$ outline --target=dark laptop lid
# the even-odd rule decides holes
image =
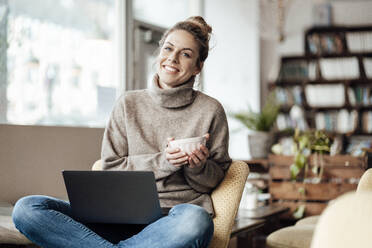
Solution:
[[[82,222],[89,223],[104,223],[127,224],[148,224],[155,221],[162,216],[155,180],[154,173],[150,171],[63,171],[63,175],[73,214],[75,218]]]

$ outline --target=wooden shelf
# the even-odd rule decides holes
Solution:
[[[325,27],[313,27],[306,31],[304,40],[305,54],[284,56],[281,59],[281,68],[279,78],[275,81],[269,83],[269,89],[279,88],[278,92],[280,101],[283,105],[279,111],[285,115],[281,122],[281,128],[291,127],[291,122],[287,119],[293,102],[299,102],[304,111],[305,119],[310,129],[316,128],[316,114],[319,112],[324,112],[324,119],[338,119],[338,115],[333,113],[326,113],[345,109],[349,111],[357,111],[358,117],[356,127],[350,126],[350,129],[356,129],[349,136],[356,134],[368,136],[372,134],[363,132],[363,123],[366,123],[367,118],[362,118],[364,112],[372,111],[372,102],[370,101],[372,93],[372,78],[367,78],[368,72],[363,58],[372,58],[372,50],[359,51],[355,52],[349,49],[347,33],[352,32],[368,32],[368,35],[372,35],[372,26],[329,26]],[[340,106],[310,106],[306,94],[308,85],[344,85],[343,95],[344,104]],[[349,73],[341,74],[346,76],[359,74],[358,78],[339,78],[327,80],[324,76],[329,75],[335,77],[337,70],[345,70],[344,66],[349,66],[349,62],[341,61],[335,61],[330,67],[330,71],[327,73],[321,71],[326,69],[320,60],[323,58],[351,58],[353,57],[357,58],[357,63],[353,61],[353,66],[358,66],[359,72],[355,71],[356,67]],[[368,104],[350,104],[355,96],[359,103],[363,99],[369,99]],[[327,128],[337,130],[337,128],[333,121],[328,121]],[[342,93],[338,86],[340,97]],[[332,65],[336,68],[332,70]],[[319,89],[314,88],[314,91]]]
[[[322,79],[312,80],[306,79],[286,80],[280,80],[273,82],[269,83],[270,88],[271,87],[284,87],[313,85],[335,84],[343,84],[350,87],[357,86],[367,86],[372,87],[372,79],[364,79],[360,78],[362,79],[336,79],[330,80]]]
[[[372,110],[372,105],[353,105],[333,106],[327,106],[317,107],[313,107],[306,105],[307,106],[302,106],[302,108],[308,111],[317,112],[336,111],[343,109],[349,110],[356,110],[365,111]],[[289,113],[290,109],[295,105],[281,105],[280,107],[280,111],[284,113]]]
[[[342,109],[351,110],[359,109],[358,107],[354,106],[346,105],[342,105],[344,106],[335,107],[337,106],[329,106],[317,107],[305,106],[304,109],[309,111],[318,112],[336,111],[338,111]]]
[[[309,53],[302,55],[292,55],[284,56],[280,59],[284,62],[296,60],[303,60],[307,61],[318,60],[322,58],[345,58],[356,57],[360,58],[365,57],[372,57],[372,51],[367,51],[369,52],[355,52],[329,53],[315,54]]]
[[[340,26],[335,25],[331,26],[316,26],[309,28],[306,32],[306,34],[321,33],[338,33],[343,32],[341,33],[350,32],[354,32],[371,31],[371,27],[370,25],[350,26]]]
[[[372,133],[369,133],[361,131],[356,131],[354,132],[349,134],[350,136],[353,135],[359,135],[368,136],[372,136]]]

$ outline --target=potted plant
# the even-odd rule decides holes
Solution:
[[[272,137],[271,130],[275,123],[279,110],[280,106],[276,102],[274,93],[269,95],[264,106],[260,112],[254,112],[249,106],[247,111],[243,111],[231,114],[233,115],[231,116],[239,121],[250,130],[252,131],[248,136],[248,144],[250,152],[252,158],[263,158],[267,157],[271,143]]]
[[[311,170],[314,176],[312,182],[315,183],[320,183],[323,175],[324,167],[324,163],[323,154],[329,153],[332,142],[325,132],[318,130],[312,130],[301,132],[297,129],[296,130],[293,138],[294,142],[294,162],[290,167],[291,179],[295,181],[302,171],[303,171],[302,179],[303,183],[306,183],[307,175],[309,168],[309,156],[313,155],[314,162],[311,168]],[[306,209],[305,203],[298,205],[293,214],[293,218],[299,219],[303,217]],[[306,198],[306,191],[305,187],[299,187],[298,190],[299,194]],[[300,200],[300,202],[305,202],[305,200]]]
[[[290,168],[291,174],[291,178],[295,180],[300,173],[303,168],[304,170],[304,175],[303,177],[304,181],[307,177],[308,165],[308,157],[313,153],[314,160],[314,164],[311,169],[316,178],[320,183],[323,173],[324,166],[323,159],[323,154],[329,153],[332,141],[327,135],[324,131],[318,130],[311,130],[304,132],[300,132],[297,128],[294,135],[294,162]]]

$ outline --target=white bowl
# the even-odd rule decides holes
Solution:
[[[174,148],[180,148],[181,150],[182,151],[188,154],[191,154],[193,150],[198,150],[200,145],[206,145],[206,138],[204,137],[194,137],[192,138],[182,139],[174,140],[169,142],[169,147]]]

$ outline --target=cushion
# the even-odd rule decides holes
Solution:
[[[357,191],[358,192],[367,191],[371,191],[372,189],[372,168],[371,168],[364,172],[358,184]]]
[[[268,236],[266,241],[268,248],[310,248],[313,234],[314,230],[314,225],[299,225],[297,226],[292,226],[280,229],[272,233]]]
[[[310,216],[302,219],[296,222],[295,226],[302,225],[314,225],[315,228],[315,224],[316,225],[318,221],[320,216],[318,215],[314,215],[316,216]]]
[[[0,202],[0,244],[11,244],[24,245],[31,244],[33,243],[29,240],[17,230],[13,223],[11,215],[13,208],[11,204],[3,202]]]

